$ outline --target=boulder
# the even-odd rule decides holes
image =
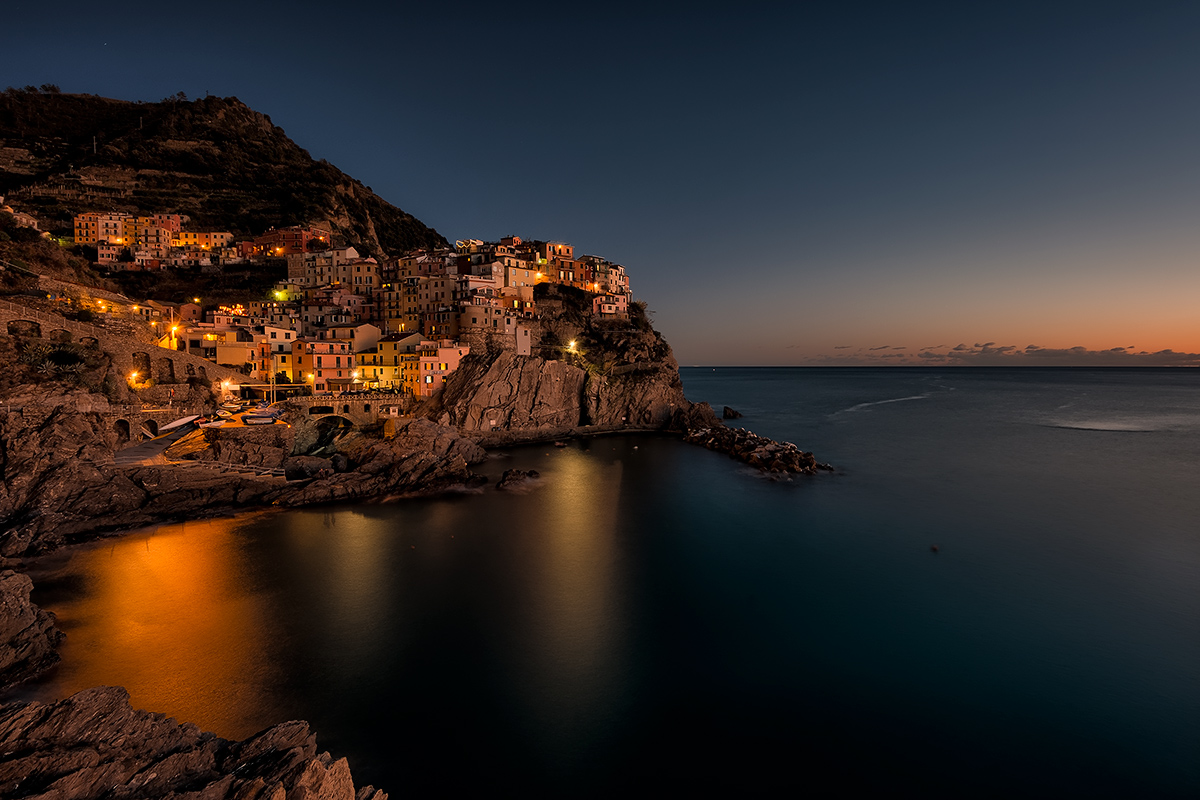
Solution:
[[[500,490],[510,490],[516,487],[525,485],[531,480],[540,477],[539,473],[535,470],[510,469],[505,471],[495,487]]]
[[[723,406],[722,418],[726,420],[742,418],[744,415],[728,406]]]

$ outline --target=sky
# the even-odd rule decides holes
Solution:
[[[9,1],[0,28],[0,87],[55,83],[65,91],[149,101],[175,94],[235,96],[273,120],[316,158],[326,159],[450,239],[521,237],[560,240],[627,266],[636,299],[646,300],[681,364],[776,365],[829,364],[1200,365],[1200,101],[1200,3],[1046,2],[605,5],[534,4],[191,3],[111,14],[95,3]]]

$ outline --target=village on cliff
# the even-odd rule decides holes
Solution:
[[[380,261],[338,242],[329,227],[316,224],[268,230],[255,238],[237,242],[230,232],[189,229],[189,218],[178,214],[92,213],[75,215],[73,245],[96,249],[95,267],[102,272],[190,270],[213,274],[231,266],[286,259],[287,273],[265,296],[247,296],[239,302],[208,303],[201,297],[129,302],[50,291],[46,299],[113,320],[128,315],[150,326],[159,347],[196,356],[245,375],[245,396],[253,396],[252,386],[268,385],[270,398],[383,390],[422,400],[435,394],[469,351],[491,348],[529,355],[536,342],[539,311],[533,289],[544,282],[574,287],[589,295],[592,313],[601,318],[627,318],[632,297],[625,268],[594,255],[576,255],[572,244],[506,237],[497,242],[457,241],[454,247],[418,250]],[[128,379],[132,389],[154,384],[155,357],[146,356],[133,360]],[[37,218],[5,206],[18,225],[37,228]],[[226,390],[242,388],[226,380]]]

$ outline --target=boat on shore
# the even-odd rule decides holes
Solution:
[[[276,420],[273,416],[246,414],[241,417],[241,421],[243,425],[270,425],[275,424]]]

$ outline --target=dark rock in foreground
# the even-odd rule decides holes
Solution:
[[[56,629],[54,615],[39,608],[29,601],[33,583],[27,575],[7,570],[0,573],[0,686],[7,686],[30,678],[59,662],[59,656],[55,649],[64,635]]]
[[[541,475],[535,470],[510,469],[505,471],[495,487],[500,490],[508,490],[527,483],[529,480],[538,478]]]
[[[723,406],[722,418],[726,420],[742,418],[743,414],[735,410],[728,406]]]
[[[302,798],[337,800],[386,800],[387,794],[368,785],[356,791],[347,761],[318,752],[315,739],[306,722],[294,721],[276,725],[240,742],[224,740],[189,723],[179,724],[163,715],[132,709],[125,689],[97,686],[55,703],[13,703],[0,708],[0,796],[7,798],[40,797],[69,799],[187,797],[208,800],[238,799],[243,800]]]

